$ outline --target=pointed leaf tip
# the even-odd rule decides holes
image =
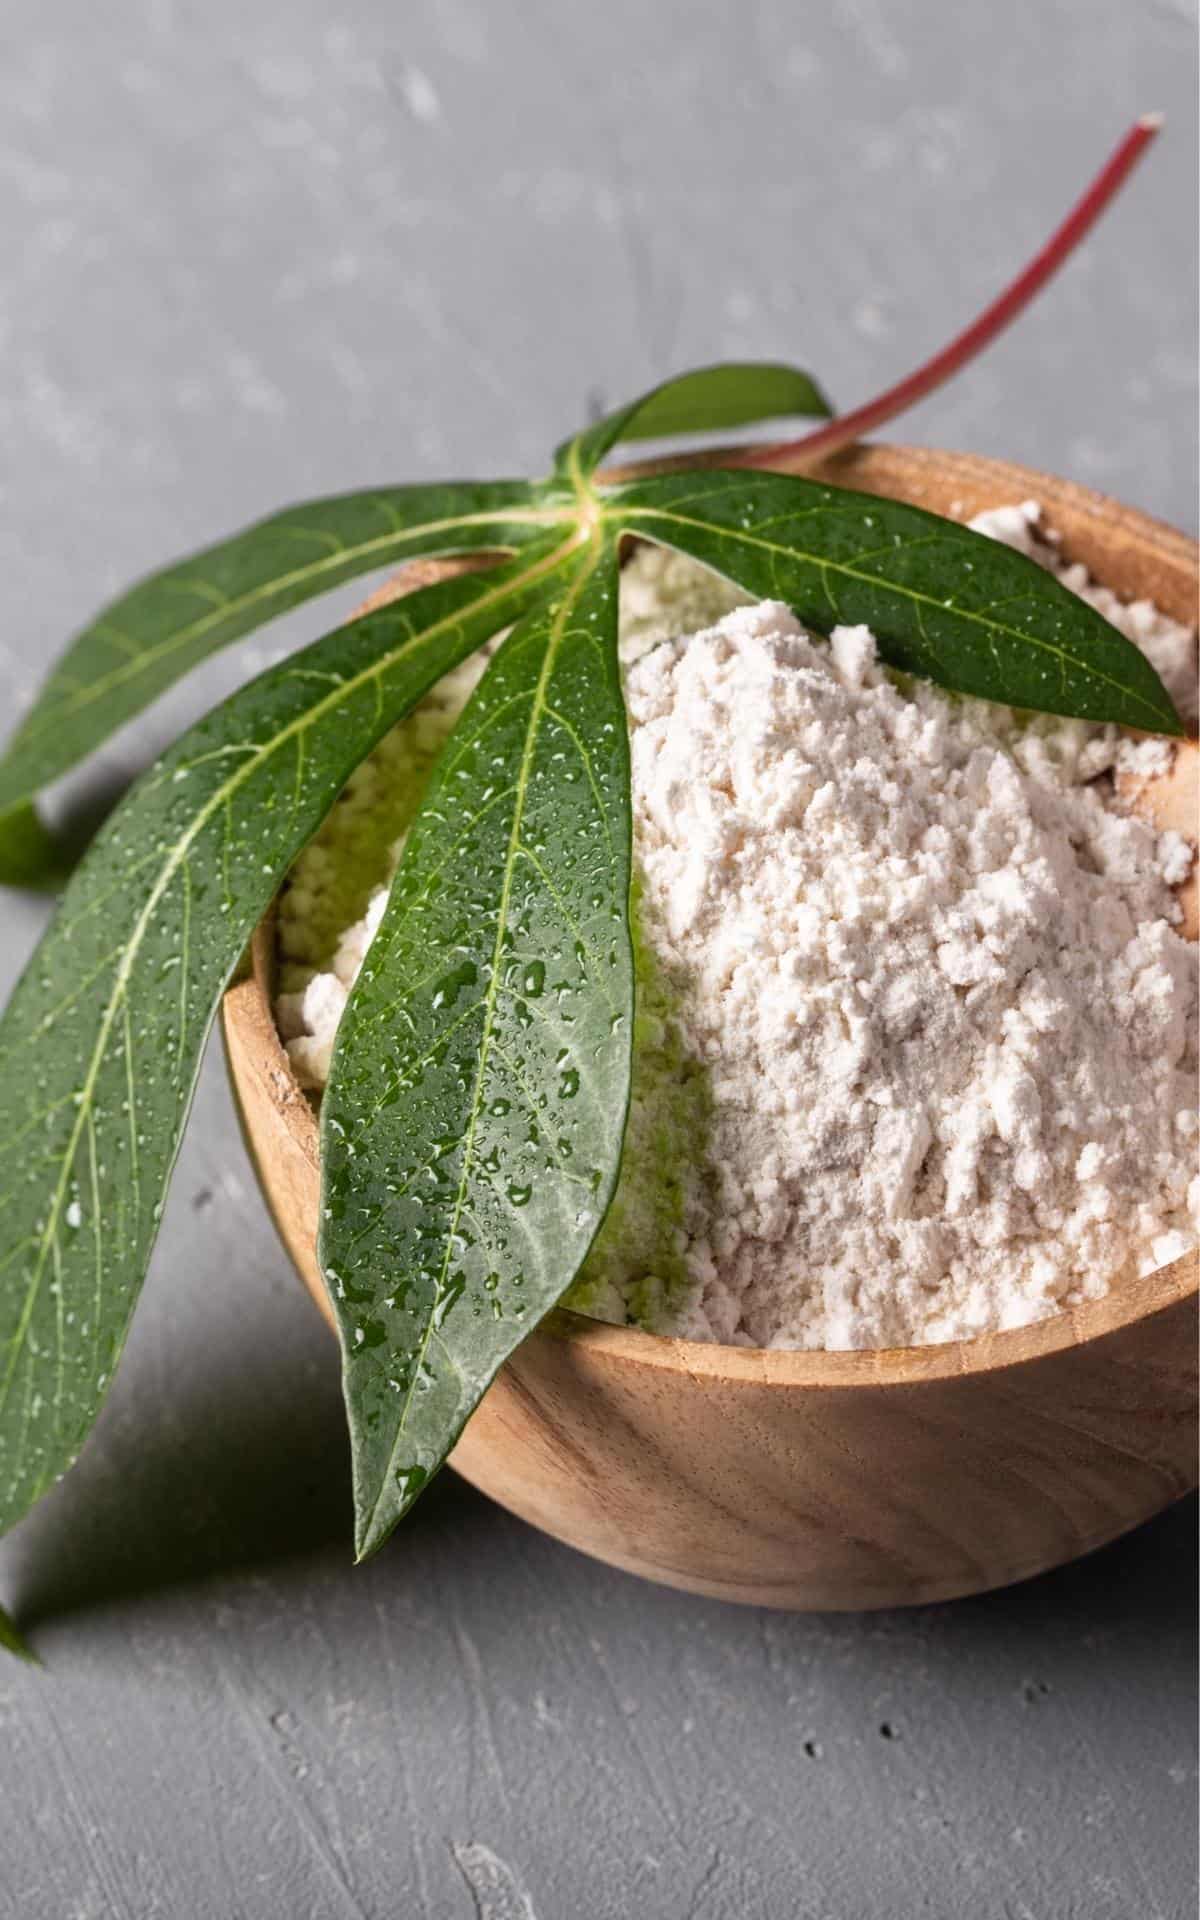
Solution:
[[[9,1614],[4,1608],[0,1606],[0,1648],[14,1655],[30,1665],[40,1668],[43,1664],[40,1658],[22,1635]]]
[[[30,803],[17,805],[0,815],[0,885],[44,891],[52,890],[65,879],[69,864],[68,855]]]

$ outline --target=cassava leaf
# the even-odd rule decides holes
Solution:
[[[358,574],[419,555],[515,550],[542,536],[563,514],[524,481],[377,489],[309,503],[286,510],[141,582],[103,611],[70,645],[0,759],[0,817],[76,764],[127,720],[206,657],[278,615]]]
[[[41,1665],[38,1657],[22,1636],[15,1623],[5,1609],[0,1606],[0,1647],[33,1665]]]
[[[615,1184],[628,1099],[633,981],[628,922],[631,820],[627,736],[617,662],[615,550],[581,556],[576,577],[553,603],[526,617],[504,643],[452,734],[413,824],[385,914],[341,1024],[321,1119],[321,1260],[338,1311],[352,1440],[358,1553],[373,1552],[439,1466],[501,1363],[571,1282],[601,1222]]]
[[[666,381],[560,445],[555,454],[556,471],[575,478],[590,474],[615,444],[699,432],[711,432],[789,416],[828,418],[832,409],[811,375],[780,362],[729,362],[698,369]]]
[[[602,492],[604,517],[613,524],[689,554],[759,597],[783,600],[819,634],[841,624],[869,625],[888,664],[953,690],[1013,706],[1172,734],[1184,731],[1158,675],[1138,648],[1034,561],[966,527],[911,506],[780,474],[712,470],[649,479]]]
[[[185,735],[141,780],[100,833],[0,1021],[0,1133],[5,1189],[0,1210],[0,1529],[13,1523],[73,1461],[90,1427],[119,1354],[153,1240],[207,1032],[221,992],[285,871],[374,743],[443,673],[552,586],[562,565],[563,542],[542,545],[493,570],[460,576],[388,605],[308,647],[241,690]]]
[[[723,366],[670,382],[567,443],[548,482],[379,491],[291,510],[133,589],[79,638],[0,763],[0,872],[34,877],[54,853],[29,799],[197,660],[272,616],[356,573],[420,554],[494,550],[518,554],[495,568],[428,588],[330,635],[255,681],[196,727],[140,782],[97,840],[0,1024],[0,1483],[0,1528],[12,1523],[74,1459],[124,1342],[217,999],[280,880],[370,746],[443,673],[498,629],[516,623],[460,722],[415,820],[386,915],[343,1021],[322,1116],[322,1259],[337,1300],[353,1441],[359,1553],[375,1548],[441,1462],[502,1360],[574,1279],[615,1188],[628,1095],[632,995],[628,751],[616,658],[616,549],[627,532],[680,549],[758,595],[784,599],[812,629],[869,623],[891,665],[992,701],[1172,733],[1182,729],[1156,674],[1137,649],[1030,560],[919,509],[766,472],[710,470],[596,488],[591,471],[617,441],[828,409],[809,377],[780,366]]]
[[[69,863],[65,854],[32,805],[28,803],[20,803],[9,811],[0,815],[0,885],[44,887],[51,886],[65,876]]]

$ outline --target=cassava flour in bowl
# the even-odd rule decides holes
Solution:
[[[1149,773],[1167,764],[1166,742],[1120,742],[1114,730],[1014,714],[886,675],[863,627],[813,641],[782,604],[751,604],[688,561],[644,548],[622,576],[622,643],[632,747],[639,997],[630,1128],[617,1198],[568,1303],[597,1316],[694,1338],[775,1347],[875,1348],[957,1339],[1033,1321],[1180,1254],[1196,1242],[1196,950],[1176,933],[1173,887],[1187,874],[1191,849],[1114,809],[1107,773],[1120,758]],[[281,1028],[302,1083],[323,1086],[337,1022],[386,898],[386,884],[429,766],[482,668],[476,660],[449,678],[376,752],[299,864],[280,905]],[[1060,568],[1030,505],[985,516],[975,524],[1051,565],[1149,653],[1182,710],[1195,700],[1195,637],[1145,604],[1124,608],[1076,568]]]

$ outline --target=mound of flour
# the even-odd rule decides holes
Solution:
[[[766,1346],[881,1347],[957,1338],[1042,1317],[1195,1244],[1196,950],[1175,933],[1172,887],[1188,871],[1190,849],[1111,809],[1102,775],[1123,754],[1152,770],[1163,743],[1120,743],[1114,731],[1047,719],[1020,726],[1007,710],[952,699],[920,683],[900,689],[879,667],[869,631],[840,628],[828,644],[810,639],[784,605],[741,603],[690,564],[648,552],[625,570],[621,628],[632,746],[639,980],[633,1110],[619,1194],[571,1300],[586,1311],[695,1337]],[[357,863],[366,911],[347,896],[347,836],[370,839],[376,866],[390,867],[430,758],[480,668],[473,664],[378,757],[300,866],[283,904],[281,1025],[300,1076],[320,1086],[344,999],[383,908],[386,874]],[[1145,646],[1179,697],[1192,638],[1149,608],[1102,608]],[[1054,564],[1030,507],[988,516],[982,527]]]

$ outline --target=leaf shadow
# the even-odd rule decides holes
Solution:
[[[55,836],[70,866],[77,864],[102,826],[127,794],[137,775],[116,773],[100,774],[92,772],[85,782],[75,783],[61,799],[56,811]]]
[[[212,1581],[270,1570],[300,1585],[320,1566],[355,1578],[349,1451],[336,1367],[321,1332],[319,1362],[276,1369],[267,1387],[254,1373],[223,1370],[215,1359],[190,1390],[174,1391],[169,1417],[148,1423],[144,1409],[112,1407],[73,1472],[26,1521],[15,1540],[21,1549],[5,1584],[22,1631],[31,1635],[59,1618],[142,1604],[174,1588],[182,1595]],[[456,1531],[471,1530],[470,1508],[487,1506],[451,1473],[440,1476],[403,1524],[413,1546],[453,1510]]]

